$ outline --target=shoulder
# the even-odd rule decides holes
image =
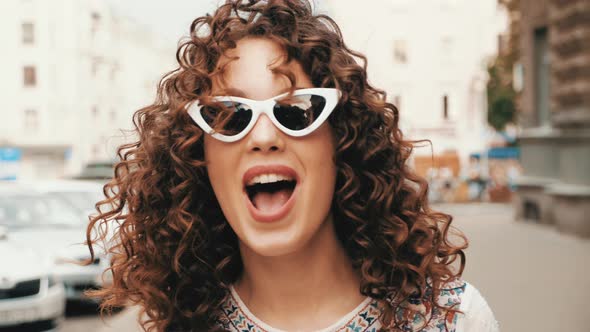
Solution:
[[[455,326],[459,317],[456,312],[459,308],[467,286],[466,282],[458,279],[449,281],[440,286],[440,290],[434,299],[434,290],[429,279],[422,297],[410,297],[402,302],[397,306],[395,314],[397,322],[403,325],[404,330],[431,332],[438,331],[456,331]]]
[[[440,293],[438,296],[437,301],[439,305],[445,307],[449,307],[455,309],[462,303],[462,300],[467,289],[469,284],[465,281],[460,279],[454,279],[456,280],[449,281],[445,283],[441,286]],[[429,289],[427,289],[427,296],[432,291],[430,288],[430,282],[429,285]]]
[[[440,290],[435,299],[433,299],[433,289],[429,282],[423,298],[411,298],[400,306],[396,312],[397,319],[415,330],[431,332],[444,330],[458,332],[469,332],[473,331],[484,332],[499,332],[498,325],[490,308],[480,292],[472,284],[460,279],[456,279],[442,284]],[[437,305],[432,305],[431,300],[435,300]]]
[[[464,290],[461,296],[457,324],[457,332],[468,331],[497,332],[499,331],[499,326],[490,307],[485,299],[478,289],[468,282],[464,282],[465,285]]]

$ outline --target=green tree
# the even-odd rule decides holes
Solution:
[[[516,119],[516,104],[515,106],[516,93],[512,86],[512,79],[508,82],[502,79],[504,69],[498,58],[488,68],[489,79],[487,85],[488,114],[487,121],[492,127],[498,131],[502,131],[508,123],[515,123]]]
[[[516,123],[517,102],[518,94],[513,87],[513,77],[512,72],[515,64],[518,60],[519,56],[520,16],[520,0],[501,0],[500,4],[506,8],[509,19],[509,26],[506,44],[501,42],[497,57],[492,61],[488,67],[488,71],[489,79],[487,85],[488,115],[488,123],[498,131],[502,131],[508,123]]]

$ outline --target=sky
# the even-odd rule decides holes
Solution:
[[[223,2],[223,0],[178,0],[156,1],[134,0],[108,0],[112,7],[119,13],[153,29],[159,35],[167,39],[169,38],[173,39],[175,43],[183,36],[187,36],[191,22],[197,17],[213,11],[217,4]]]
[[[224,0],[178,0],[156,1],[134,0],[107,0],[118,13],[148,27],[166,40],[170,40],[171,46],[175,48],[179,39],[185,36],[188,36],[190,25],[194,19],[207,13],[212,13],[218,5],[224,3]],[[316,3],[321,0],[315,0]]]

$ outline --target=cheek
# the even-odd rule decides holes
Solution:
[[[225,165],[231,165],[228,159],[231,155],[231,153],[226,153],[227,148],[221,145],[225,144],[210,137],[206,136],[204,140],[204,153],[207,166],[207,171],[210,182],[216,194],[221,190],[223,190],[225,181],[227,178],[227,172],[232,171],[225,168]],[[224,153],[220,153],[220,151],[224,151]]]
[[[316,174],[321,182],[330,182],[336,175],[336,167],[334,163],[333,158],[334,151],[330,149],[323,149],[318,151],[315,160],[311,164],[313,168],[312,172]]]
[[[318,164],[320,164],[326,171],[334,174],[335,177],[336,167],[334,163],[334,158],[336,146],[336,138],[331,127],[327,124],[324,124],[321,128],[321,135],[311,149],[315,150],[315,155],[318,160]]]
[[[322,190],[324,194],[329,194],[327,198],[331,198],[334,189],[337,169],[334,160],[335,146],[334,144],[331,130],[327,127],[322,130],[322,135],[314,142],[305,151],[309,157],[308,170],[306,170],[312,174],[316,174],[313,181],[322,186],[316,189]]]
[[[215,151],[215,143],[211,141],[209,137],[204,137],[204,154],[205,160],[207,167],[207,172],[210,179],[211,184],[215,187],[216,177],[215,170],[218,163],[216,159],[217,155],[212,152]]]
[[[203,138],[203,144],[205,160],[208,163],[212,162],[211,161],[211,157],[214,157],[214,154],[212,152],[219,148],[218,145],[217,147],[218,143],[212,138],[208,135],[206,133]]]

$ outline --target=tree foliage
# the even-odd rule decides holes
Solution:
[[[520,0],[501,0],[500,3],[506,8],[509,19],[509,26],[507,40],[499,49],[498,55],[488,67],[488,71],[489,79],[487,85],[488,115],[488,123],[498,131],[502,131],[508,123],[515,123],[517,120],[517,101],[518,94],[513,87],[513,79],[512,72],[515,64],[518,60],[519,54]]]
[[[499,61],[495,60],[493,64],[488,67],[488,71],[489,79],[487,85],[488,115],[487,121],[492,127],[498,131],[502,131],[508,123],[514,123],[516,120],[516,107],[515,103],[516,93],[512,86],[512,79],[508,82],[502,79],[504,69]]]

